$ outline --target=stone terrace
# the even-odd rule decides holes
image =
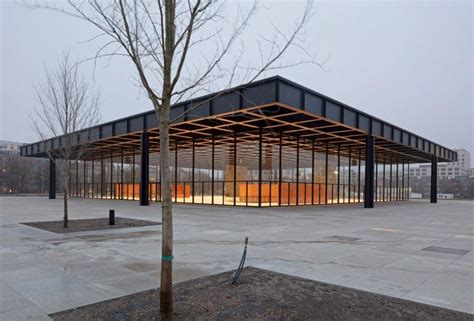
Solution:
[[[441,201],[437,204],[430,204],[426,201],[411,201],[388,204],[376,204],[376,209],[365,209],[358,205],[324,206],[284,208],[243,208],[208,206],[175,205],[175,251],[174,280],[178,282],[237,268],[242,253],[244,237],[248,236],[250,240],[246,265],[262,268],[462,311],[474,314],[474,213],[474,201]],[[43,197],[0,197],[0,320],[21,320],[29,317],[38,320],[49,320],[48,314],[149,289],[159,286],[159,270],[161,226],[155,226],[64,234],[57,234],[19,224],[23,222],[56,220],[62,217],[62,199],[50,200]],[[70,219],[107,217],[109,208],[116,209],[116,216],[156,221],[161,221],[160,204],[140,208],[136,202],[72,199]]]

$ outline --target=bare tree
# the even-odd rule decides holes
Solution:
[[[29,179],[32,177],[35,169],[34,162],[30,159],[26,159],[16,154],[11,155],[0,155],[0,186],[5,191],[0,191],[0,192],[13,193],[29,193],[32,184],[28,184]]]
[[[255,43],[256,55],[244,59],[247,48],[239,38],[248,27],[257,9],[256,1],[249,8],[237,8],[236,18],[230,23],[224,11],[224,2],[208,0],[116,0],[104,2],[96,0],[77,1],[69,0],[69,9],[45,5],[34,6],[56,10],[83,20],[96,27],[99,33],[93,40],[104,39],[92,60],[99,58],[120,56],[129,58],[135,68],[139,84],[143,89],[151,102],[159,120],[160,148],[160,159],[162,178],[162,259],[161,267],[160,320],[170,320],[172,316],[172,279],[173,235],[171,185],[171,179],[169,161],[169,144],[170,108],[171,104],[200,92],[209,90],[213,84],[218,83],[223,87],[230,88],[237,84],[243,84],[253,81],[267,71],[292,66],[306,62],[316,64],[316,58],[305,49],[303,27],[311,16],[312,1],[308,1],[301,16],[288,33],[283,32],[274,25],[269,36],[261,35]],[[289,48],[299,50],[301,60],[284,64],[278,61]]]
[[[48,180],[48,160],[41,158],[30,158],[22,157],[18,154],[0,154],[0,193],[44,193],[46,184]]]
[[[87,149],[87,140],[80,137],[87,137],[89,128],[99,122],[98,104],[99,94],[93,93],[85,79],[80,76],[77,64],[72,63],[67,52],[59,61],[57,70],[53,72],[47,70],[45,82],[36,89],[36,95],[39,105],[35,112],[33,127],[44,143],[44,148],[47,152],[50,159],[55,162],[64,194],[64,215],[63,219],[65,228],[68,228],[68,203],[70,170],[72,161],[80,159]],[[59,137],[59,148],[47,148],[46,140],[52,137]]]

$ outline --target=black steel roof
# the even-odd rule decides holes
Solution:
[[[431,155],[436,155],[440,161],[457,161],[456,152],[385,121],[279,76],[274,76],[245,85],[174,104],[171,109],[171,118],[175,120],[170,131],[172,139],[195,138],[205,140],[210,136],[227,136],[230,132],[249,133],[262,126],[266,131],[282,132],[286,134],[314,140],[318,143],[339,144],[350,146],[354,148],[363,148],[365,135],[375,135],[377,152],[397,155],[405,161],[419,163],[431,161]],[[75,140],[78,145],[88,142],[96,152],[100,152],[139,145],[140,133],[145,130],[158,137],[158,120],[154,110],[100,124],[76,134]],[[21,147],[21,155],[31,157],[47,157],[46,151],[61,148],[61,137],[55,137],[50,139],[26,145]],[[95,157],[91,153],[87,157]]]

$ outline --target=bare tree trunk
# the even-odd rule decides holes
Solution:
[[[159,111],[160,131],[160,159],[162,166],[162,183],[164,187],[163,191],[162,210],[162,259],[161,270],[160,293],[160,320],[165,321],[172,320],[173,314],[172,280],[173,240],[172,205],[171,186],[171,172],[169,164],[169,151],[170,141],[169,136],[170,114],[172,91],[172,68],[175,40],[175,14],[176,4],[174,0],[166,0],[165,5],[165,30],[163,76],[162,101],[161,106],[155,103],[155,109]]]
[[[172,217],[171,172],[169,164],[169,102],[168,105],[162,104],[160,111],[160,159],[162,178],[161,177],[162,195],[162,257],[161,272],[160,295],[160,320],[171,320],[173,311],[172,300],[172,270],[173,248],[173,228]]]

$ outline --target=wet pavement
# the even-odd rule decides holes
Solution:
[[[377,204],[375,209],[365,209],[358,205],[322,206],[283,208],[240,208],[215,206],[175,205],[174,281],[178,282],[234,269],[238,266],[242,252],[244,237],[249,236],[247,265],[448,308],[466,312],[474,313],[474,252],[474,202],[444,200],[436,204],[420,201]],[[62,199],[50,200],[44,197],[0,197],[0,320],[49,320],[48,314],[153,288],[159,286],[159,266],[161,243],[161,226],[153,226],[58,234],[33,228],[19,223],[61,219]],[[73,199],[71,203],[70,219],[79,219],[108,217],[108,209],[116,209],[116,216],[161,222],[160,204],[143,207],[138,206],[137,202]]]

